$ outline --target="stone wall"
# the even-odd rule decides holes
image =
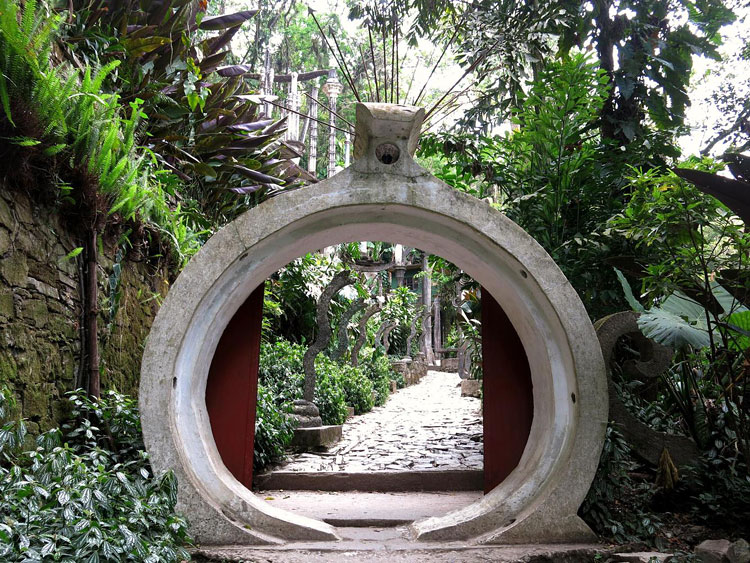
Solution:
[[[64,404],[60,399],[65,392],[82,385],[80,359],[82,319],[79,262],[83,256],[65,259],[80,244],[53,210],[34,206],[23,194],[11,193],[0,183],[0,386],[10,386],[17,399],[17,413],[28,419],[29,428],[33,433],[56,425],[63,414]],[[114,317],[110,318],[110,280],[114,264],[115,248],[104,248],[101,254],[99,275],[100,351],[102,362],[102,389],[114,388],[130,394],[136,394],[143,345],[162,296],[166,291],[165,272],[144,263],[131,262],[126,257],[121,264],[122,274],[114,292],[119,294],[119,307]]]

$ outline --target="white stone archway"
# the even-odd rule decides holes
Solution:
[[[486,288],[502,306],[523,343],[532,372],[534,416],[527,445],[516,469],[480,501],[448,515],[413,523],[414,536],[421,540],[469,540],[481,543],[575,542],[594,539],[591,530],[575,515],[594,477],[604,438],[607,418],[607,392],[604,366],[597,338],[582,303],[557,266],[539,245],[508,218],[477,199],[457,192],[427,173],[411,159],[422,115],[412,108],[359,105],[356,150],[359,158],[352,167],[321,183],[276,197],[249,211],[215,235],[191,261],[174,284],[154,323],[144,355],[140,395],[141,413],[145,442],[156,471],[174,469],[179,482],[179,509],[189,518],[194,536],[204,544],[255,544],[302,540],[329,540],[338,537],[333,526],[271,507],[239,483],[223,465],[213,438],[205,404],[206,381],[213,355],[222,332],[245,299],[272,273],[307,251],[354,240],[380,240],[403,243],[441,255],[466,271]],[[386,143],[398,147],[395,162],[391,156],[386,164],[378,159]]]

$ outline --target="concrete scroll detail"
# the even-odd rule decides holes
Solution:
[[[579,298],[552,259],[529,235],[497,210],[440,182],[411,158],[425,111],[413,107],[361,103],[358,107],[354,164],[326,181],[278,196],[247,212],[213,236],[174,283],[154,323],[144,355],[140,399],[145,442],[156,470],[174,469],[179,482],[179,507],[191,522],[193,534],[200,543],[244,544],[336,539],[335,527],[272,507],[243,486],[224,467],[213,439],[204,400],[208,370],[220,335],[242,303],[271,274],[303,253],[342,242],[369,240],[397,242],[438,254],[466,271],[501,304],[526,350],[532,375],[534,415],[529,438],[519,464],[505,480],[476,503],[445,515],[415,522],[411,529],[416,540],[463,540],[478,543],[576,542],[594,539],[593,532],[575,515],[595,475],[607,423],[607,384],[601,351],[593,327]]]
[[[641,332],[637,323],[639,314],[630,310],[610,315],[598,321],[594,325],[599,339],[608,373],[610,418],[618,427],[624,437],[632,447],[635,454],[655,467],[658,463],[663,451],[667,450],[674,463],[678,466],[692,465],[699,459],[698,447],[691,438],[657,431],[637,419],[628,409],[619,397],[611,377],[610,366],[618,340],[625,336],[630,336],[641,353],[642,361],[629,360],[622,366],[624,374],[634,379],[646,380],[656,378],[670,367],[673,354],[673,350],[645,337]]]

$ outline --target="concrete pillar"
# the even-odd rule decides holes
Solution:
[[[344,134],[344,168],[349,167],[351,159],[351,141],[352,135],[350,131]]]
[[[332,111],[329,115],[329,143],[328,166],[327,178],[333,176],[336,172],[336,140],[335,117],[334,113],[337,108],[337,99],[343,90],[342,86],[338,80],[335,69],[331,69],[327,80],[323,87],[323,91],[328,98],[328,106]]]
[[[428,263],[427,253],[423,256],[422,269],[425,274],[422,279],[422,302],[427,309],[431,308],[432,300],[432,293],[430,269]],[[425,356],[428,365],[434,365],[435,361],[432,339],[432,315],[428,314],[425,321],[424,328],[424,350],[421,351]]]
[[[295,112],[299,112],[299,107],[298,74],[297,72],[291,72],[291,80],[289,88],[289,95],[287,105],[292,111],[289,112],[287,126],[286,139],[295,141],[299,139],[300,134],[299,129],[299,115]]]
[[[309,128],[310,136],[308,152],[308,172],[317,178],[317,154],[318,132],[318,124],[317,120],[318,114],[318,104],[310,100],[309,111],[310,121]],[[319,94],[319,85],[317,79],[313,83],[311,93],[311,97],[317,101]]]

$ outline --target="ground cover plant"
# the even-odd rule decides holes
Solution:
[[[91,562],[102,561],[177,562],[190,559],[185,547],[189,542],[186,521],[174,512],[177,489],[173,474],[153,475],[142,441],[136,401],[111,391],[97,401],[92,401],[79,391],[68,396],[72,408],[69,425],[42,433],[34,438],[26,435],[23,421],[6,421],[9,394],[4,391],[0,396],[0,511],[0,558],[8,563],[38,561]]]

